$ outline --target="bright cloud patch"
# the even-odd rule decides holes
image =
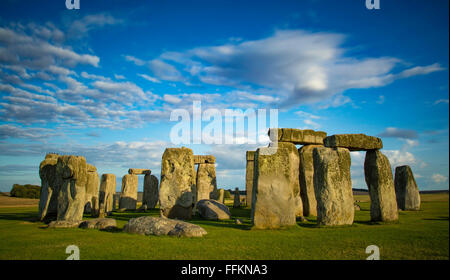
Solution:
[[[340,34],[319,32],[315,33],[301,30],[280,30],[270,37],[257,40],[233,42],[224,45],[200,47],[182,52],[165,52],[158,58],[145,63],[159,79],[171,81],[182,81],[181,74],[191,79],[197,78],[204,83],[223,86],[232,86],[237,88],[250,87],[256,90],[262,87],[283,98],[282,104],[286,106],[293,106],[298,104],[313,103],[327,100],[333,101],[332,97],[350,89],[382,87],[396,80],[443,70],[439,63],[426,66],[417,66],[395,73],[393,69],[401,64],[401,60],[390,57],[373,58],[369,57],[351,57],[346,53],[346,49],[342,47],[345,37]],[[143,60],[132,57],[126,59],[138,64],[144,64]],[[183,64],[183,70],[177,69],[174,64]]]

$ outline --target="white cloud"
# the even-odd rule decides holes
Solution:
[[[449,99],[438,99],[440,100],[436,100],[433,104],[436,105],[443,103],[444,104],[449,104]]]
[[[127,55],[125,55],[125,60],[131,62],[132,62],[137,65],[140,66],[142,66],[146,64],[146,62],[133,56]]]
[[[379,99],[375,102],[378,104],[383,104],[385,101],[385,96],[383,95],[381,95],[377,98]]]
[[[154,83],[161,83],[161,81],[154,77],[148,76],[150,75],[142,74],[138,74],[138,76],[142,77],[144,79]]]
[[[415,130],[405,129],[401,129],[393,127],[387,127],[383,132],[379,134],[380,137],[395,138],[410,139],[414,139],[418,138],[418,135],[416,131]]]
[[[70,23],[70,27],[68,31],[69,36],[75,38],[82,38],[87,36],[89,32],[94,29],[101,28],[108,25],[114,25],[118,24],[123,23],[123,20],[115,18],[108,14],[103,13],[97,14],[87,15],[80,19],[74,21]]]
[[[278,30],[272,36],[258,40],[231,42],[224,45],[200,47],[183,52],[164,52],[156,62],[161,63],[163,59],[168,62],[172,61],[184,65],[186,72],[199,78],[202,82],[212,84],[239,87],[250,84],[269,89],[274,93],[283,97],[282,106],[292,106],[298,104],[313,103],[326,100],[335,107],[351,102],[348,97],[341,95],[346,89],[379,87],[384,86],[398,79],[427,74],[445,69],[438,64],[434,64],[426,66],[417,66],[394,74],[393,70],[401,63],[399,59],[388,57],[381,57],[377,58],[349,56],[342,46],[345,36],[341,34],[320,32],[311,32],[300,30]],[[163,67],[168,68],[167,63]]]
[[[438,183],[443,183],[447,181],[449,179],[446,176],[436,173],[432,175],[431,178],[434,182],[440,184]]]
[[[20,66],[35,70],[44,70],[59,63],[68,66],[74,66],[78,64],[87,64],[97,67],[100,59],[96,56],[85,54],[79,54],[66,47],[55,45],[43,40],[34,34],[26,35],[23,30],[15,30],[8,28],[0,27],[0,44],[4,46],[0,48],[0,61],[2,64]]]

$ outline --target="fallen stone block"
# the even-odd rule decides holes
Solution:
[[[200,226],[185,222],[177,220],[170,219],[162,217],[156,217],[144,216],[130,219],[123,229],[124,232],[137,234],[144,235],[154,235],[159,236],[164,235],[182,237],[202,237],[208,233]]]
[[[109,218],[100,218],[96,219],[86,220],[79,224],[79,228],[92,229],[97,229],[102,230],[113,229],[117,227],[117,224],[115,219]]]
[[[197,202],[196,208],[200,216],[205,219],[212,220],[224,220],[231,219],[231,214],[227,206],[215,200],[211,199],[204,199]]]

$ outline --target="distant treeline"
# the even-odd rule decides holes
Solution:
[[[40,197],[40,191],[41,187],[36,185],[25,184],[25,185],[14,184],[10,192],[10,196],[14,197],[25,198],[34,198],[39,199]]]

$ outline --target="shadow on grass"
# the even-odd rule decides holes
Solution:
[[[449,221],[449,217],[438,217],[436,218],[426,218],[422,220],[437,221]]]
[[[250,230],[251,226],[248,224],[244,222],[241,224],[236,224],[234,220],[223,220],[219,221],[213,220],[206,220],[198,216],[194,216],[192,220],[186,221],[187,222],[196,224],[201,226],[202,225],[218,227],[227,228],[231,228],[243,230]]]
[[[31,222],[40,222],[36,212],[31,212],[27,213],[4,213],[0,214],[0,220],[22,221]]]

